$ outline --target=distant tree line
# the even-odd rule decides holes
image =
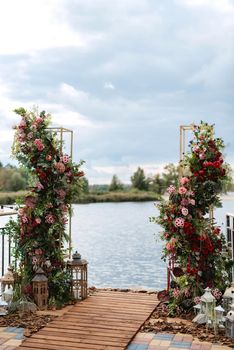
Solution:
[[[13,192],[17,191],[24,190],[27,188],[28,184],[28,175],[26,170],[24,169],[18,168],[8,163],[5,167],[0,161],[0,192]]]
[[[152,192],[160,195],[164,194],[167,188],[171,185],[177,185],[179,167],[171,163],[165,166],[163,171],[161,174],[157,173],[153,175],[146,175],[143,168],[139,167],[137,169],[132,175],[130,179],[132,184],[123,184],[115,173],[111,180],[110,184],[89,185],[88,179],[84,177],[82,180],[82,192],[84,196],[91,193],[100,194],[108,192],[122,192],[139,191]],[[25,190],[29,185],[29,180],[27,170],[8,164],[4,167],[0,161],[0,192],[13,192]],[[232,191],[234,190],[234,185],[230,182],[227,190]]]
[[[107,192],[118,192],[122,191],[127,192],[133,190],[154,192],[158,194],[162,195],[171,184],[176,185],[178,178],[178,167],[171,163],[164,167],[164,170],[162,174],[157,173],[156,175],[146,176],[143,168],[138,167],[131,177],[131,184],[123,184],[119,179],[115,173],[113,176],[110,184],[96,185],[88,185],[88,181],[84,178],[86,193],[91,193],[89,192],[101,194]]]

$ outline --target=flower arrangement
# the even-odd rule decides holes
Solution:
[[[185,158],[181,165],[185,175],[179,179],[179,187],[171,186],[168,188],[169,200],[162,202],[158,205],[159,211],[159,217],[154,220],[164,228],[161,237],[165,242],[165,247],[163,251],[163,258],[172,260],[175,266],[179,266],[183,275],[178,277],[174,286],[170,291],[170,300],[169,307],[170,311],[174,312],[189,300],[202,293],[203,288],[209,287],[223,290],[228,280],[228,271],[231,264],[228,255],[223,253],[225,249],[225,240],[219,227],[215,225],[214,220],[206,215],[211,207],[221,206],[219,195],[225,183],[228,179],[227,171],[228,167],[224,162],[221,151],[223,148],[223,141],[220,139],[214,139],[212,133],[213,127],[205,123],[202,123],[198,126],[194,126],[194,139],[190,143],[191,151]]]
[[[50,116],[43,111],[39,115],[35,112],[29,112],[22,108],[14,111],[21,116],[21,122],[14,128],[16,129],[13,147],[13,153],[17,160],[27,169],[31,176],[31,184],[30,191],[26,197],[22,206],[18,211],[18,221],[10,221],[7,228],[16,243],[14,254],[15,258],[20,261],[20,266],[23,276],[23,293],[30,296],[31,292],[31,280],[38,267],[42,267],[48,276],[50,297],[55,299],[62,303],[69,295],[68,291],[69,285],[68,277],[64,269],[64,256],[63,243],[68,240],[65,228],[70,210],[70,205],[75,194],[79,191],[80,179],[84,174],[80,169],[81,164],[74,164],[69,156],[61,152],[61,148],[55,133],[51,132],[48,128],[50,121]]]

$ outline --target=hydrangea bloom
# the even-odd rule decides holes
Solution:
[[[175,226],[178,227],[184,227],[184,219],[180,217],[178,218],[176,218],[174,224],[175,222]]]

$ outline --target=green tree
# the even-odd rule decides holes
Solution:
[[[89,183],[87,178],[83,177],[83,179],[82,177],[80,181],[81,183],[82,191],[84,194],[88,194],[89,192]]]
[[[9,180],[8,185],[8,189],[11,191],[17,191],[22,190],[26,188],[26,181],[23,177],[19,172],[13,172],[12,175]]]
[[[135,188],[141,190],[148,190],[149,185],[147,180],[143,169],[139,167],[138,168],[134,174],[132,175],[131,180],[133,188]]]
[[[164,192],[170,185],[174,185],[176,186],[178,182],[179,171],[179,167],[173,164],[174,163],[169,163],[164,167],[164,171],[166,172],[163,172],[162,177],[164,189]]]
[[[109,191],[116,191],[123,190],[123,185],[118,178],[117,175],[113,175],[111,183],[109,187]]]
[[[164,186],[162,177],[161,177],[159,173],[148,179],[149,183],[149,190],[154,192],[158,194],[163,194],[164,190]]]

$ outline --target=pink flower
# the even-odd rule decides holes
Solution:
[[[63,199],[65,198],[66,194],[66,192],[62,189],[60,189],[56,191],[60,198]]]
[[[41,218],[36,218],[35,221],[38,225],[39,224],[41,223]]]
[[[60,161],[64,163],[65,164],[69,163],[70,159],[68,155],[64,155],[60,157]]]
[[[201,297],[197,296],[195,297],[194,298],[194,302],[196,305],[200,303],[200,298]]]
[[[32,263],[33,265],[37,264],[38,260],[34,255],[32,258]]]
[[[32,209],[34,209],[36,205],[36,198],[32,196],[28,196],[25,198],[25,202],[26,206]]]
[[[39,191],[40,190],[44,189],[44,186],[39,182],[37,182],[36,187]]]
[[[69,212],[68,211],[68,206],[64,204],[63,203],[60,207],[61,211],[65,213]]]
[[[198,147],[197,145],[193,147],[192,151],[196,153],[198,153],[200,150],[199,145]]]
[[[28,219],[26,215],[24,215],[21,217],[21,221],[24,223],[28,223]]]
[[[183,186],[179,187],[179,190],[178,190],[180,194],[185,194],[187,191],[188,190],[184,187]]]
[[[182,214],[185,216],[189,215],[188,214],[188,209],[184,207],[181,209]]]
[[[222,292],[218,289],[217,288],[213,290],[212,293],[214,297],[218,300],[222,297]]]
[[[24,214],[24,209],[23,208],[19,208],[18,210],[18,214],[19,216],[23,216]]]
[[[46,155],[46,160],[49,161],[53,160],[52,159],[52,156],[49,154]]]
[[[44,149],[44,146],[41,140],[40,139],[36,139],[34,140],[34,144],[40,152],[41,151]]]
[[[176,218],[174,222],[175,226],[178,227],[184,227],[184,219],[179,217],[180,218]]]
[[[175,238],[170,238],[172,239],[168,242],[167,242],[165,246],[168,251],[170,251],[174,250],[175,245],[177,241]]]
[[[43,122],[43,118],[39,117],[37,119],[36,117],[36,121],[39,125],[39,123]]]
[[[36,123],[32,123],[31,128],[32,130],[36,130],[37,128],[37,127]]]
[[[56,162],[58,163],[55,163],[54,167],[56,168],[59,173],[64,173],[66,169],[65,165],[61,162]]]
[[[176,299],[177,298],[180,296],[180,292],[179,288],[174,288],[173,291],[173,295]]]
[[[51,214],[47,214],[45,218],[46,223],[53,224],[55,220],[53,215]]]
[[[29,132],[27,136],[28,139],[32,139],[33,137],[33,132]]]
[[[36,249],[35,250],[35,254],[38,255],[42,255],[43,254],[43,250],[40,248]]]
[[[62,223],[65,224],[69,223],[68,222],[68,218],[64,217],[62,219]]]
[[[25,119],[22,119],[19,125],[19,128],[25,128],[27,124],[26,123]]]
[[[203,152],[199,154],[199,158],[203,160],[203,158],[204,160],[206,156],[204,152]]]
[[[189,202],[188,199],[184,198],[182,198],[181,203],[180,201],[181,206],[185,206],[188,205]]]
[[[180,179],[180,183],[183,185],[184,185],[189,182],[189,179],[187,177],[183,177]]]
[[[167,188],[167,192],[170,194],[174,193],[176,190],[175,186],[171,185]]]
[[[195,200],[193,199],[189,199],[189,204],[194,205],[195,205]]]

